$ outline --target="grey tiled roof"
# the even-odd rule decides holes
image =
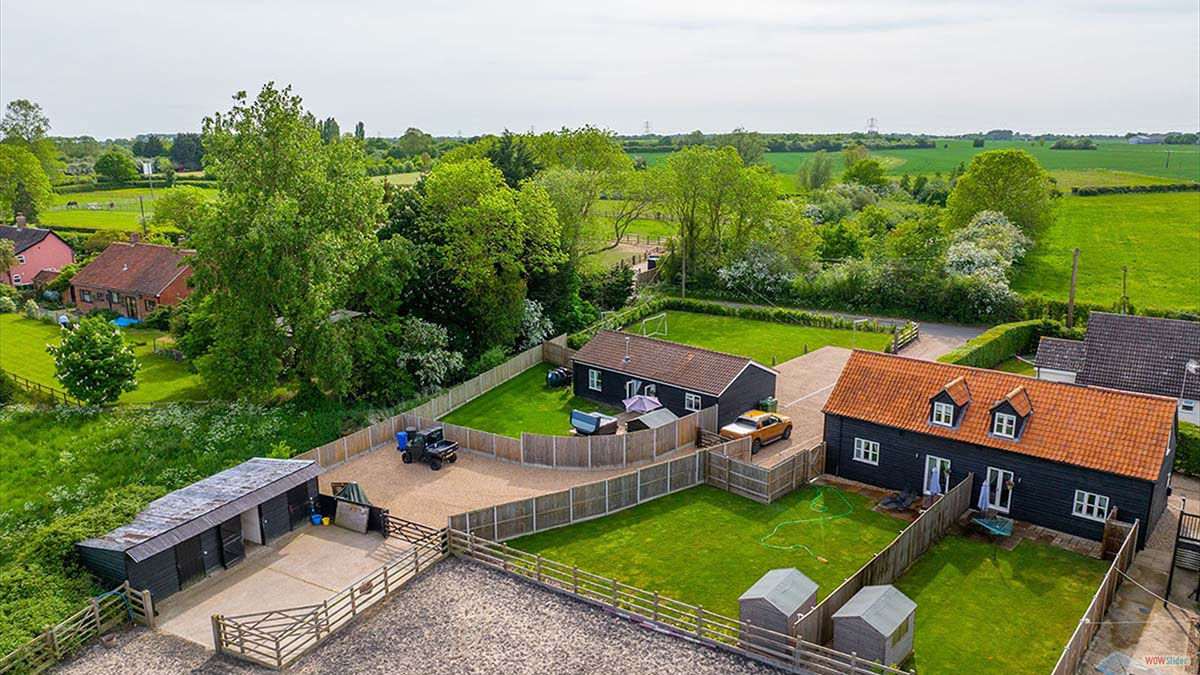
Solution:
[[[1200,399],[1200,373],[1184,375],[1188,360],[1200,360],[1200,323],[1188,321],[1092,312],[1087,326],[1085,362],[1076,383],[1134,391],[1178,398]]]
[[[1046,368],[1077,373],[1082,369],[1086,354],[1086,346],[1083,341],[1046,337],[1040,339],[1035,361],[1038,368]]]
[[[631,334],[602,329],[572,357],[578,362],[690,390],[719,396],[748,366],[756,365],[751,359],[683,344]]]

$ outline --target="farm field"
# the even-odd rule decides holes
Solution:
[[[1121,171],[1102,169],[1076,170],[1061,169],[1049,172],[1056,182],[1058,188],[1067,193],[1071,188],[1086,187],[1133,186],[1179,183],[1183,181],[1157,176]]]
[[[391,174],[371,177],[376,181],[389,183],[393,185],[404,186],[408,186],[415,185],[423,174],[419,172]]]
[[[510,546],[651,591],[731,617],[738,617],[738,597],[769,569],[794,566],[819,585],[818,597],[823,598],[885,546],[907,525],[904,521],[870,510],[872,504],[865,496],[809,485],[767,506],[703,484],[600,518],[512,540]]]
[[[153,213],[155,199],[171,188],[155,187],[152,197],[149,187],[140,187],[77,193],[55,194],[50,209],[40,215],[42,224],[51,228],[58,227],[97,230],[137,231],[141,229],[141,216],[143,207],[147,218]],[[80,207],[67,209],[66,205],[68,201],[77,201]],[[99,210],[92,210],[87,207],[91,202],[99,206]],[[216,192],[211,191],[215,199]],[[110,209],[110,202],[114,207]]]
[[[880,352],[893,341],[890,334],[846,330],[792,325],[767,321],[676,311],[667,311],[667,335],[655,337],[681,343],[748,357],[765,365],[781,363],[824,346],[855,347]],[[635,333],[641,330],[641,322],[625,328]]]
[[[1009,551],[986,543],[949,535],[920,557],[895,585],[917,604],[914,632],[914,657],[904,666],[923,674],[982,672],[1027,673],[1050,672],[1110,564],[1050,546],[1026,541]]]
[[[893,160],[884,162],[890,174],[918,174],[949,173],[960,163],[968,163],[976,153],[994,149],[1017,148],[1031,152],[1045,169],[1078,171],[1096,169],[1150,175],[1169,179],[1173,182],[1200,181],[1200,146],[1130,145],[1123,141],[1099,141],[1097,150],[1050,150],[1052,143],[988,141],[983,148],[973,148],[971,140],[938,140],[936,149],[878,150],[873,157]],[[782,174],[793,176],[800,164],[815,153],[778,152],[765,154],[766,161]],[[651,166],[664,162],[669,153],[647,153],[640,155]],[[833,158],[835,175],[844,170],[839,153],[826,153]]]
[[[1065,197],[1058,204],[1056,221],[1048,230],[1038,235],[1034,247],[1025,257],[1013,283],[1013,289],[1022,293],[1038,292],[1060,300],[1068,299],[1073,247],[1081,248],[1076,297],[1081,302],[1111,304],[1121,300],[1122,266],[1128,266],[1128,294],[1134,307],[1179,308],[1200,308],[1200,276],[1197,272],[1197,261],[1200,257],[1200,192],[1178,193],[1101,195],[1092,197]]]
[[[165,332],[152,329],[124,329],[126,340],[132,345],[140,365],[137,377],[139,384],[138,388],[121,396],[120,401],[126,403],[145,402],[203,400],[209,397],[198,375],[189,372],[186,364],[153,353],[152,340],[166,336]],[[61,390],[62,386],[55,377],[53,358],[45,349],[47,345],[60,343],[62,330],[56,326],[25,318],[17,314],[2,314],[0,318],[0,367],[46,386]]]
[[[517,438],[524,432],[547,435],[568,435],[571,430],[569,415],[573,409],[614,414],[621,411],[573,395],[571,386],[553,388],[545,386],[546,374],[554,367],[549,364],[539,364],[444,416],[440,421]]]

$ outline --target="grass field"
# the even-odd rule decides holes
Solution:
[[[892,340],[890,334],[791,325],[773,322],[677,311],[667,311],[667,335],[658,338],[748,357],[766,365],[783,362],[824,346],[855,347],[881,352]],[[625,328],[629,331],[640,332],[641,322]]]
[[[389,183],[394,185],[405,186],[415,185],[423,174],[419,172],[391,174],[371,177],[376,181]]]
[[[1059,202],[1055,224],[1036,238],[1035,246],[1023,261],[1012,286],[1020,293],[1038,292],[1064,301],[1068,298],[1073,247],[1081,248],[1076,297],[1078,301],[1111,304],[1120,300],[1122,289],[1122,266],[1128,266],[1128,294],[1134,307],[1200,308],[1200,276],[1197,265],[1200,255],[1200,192],[1178,193],[1107,195],[1091,197],[1066,197]]]
[[[522,431],[546,435],[568,435],[571,430],[570,413],[573,409],[610,414],[615,414],[619,411],[573,395],[571,386],[552,388],[545,385],[546,374],[553,366],[546,364],[539,364],[443,417],[443,422],[519,438]]]
[[[1134,186],[1143,185],[1168,184],[1180,182],[1180,180],[1129,172],[1100,169],[1078,170],[1060,169],[1049,172],[1056,182],[1059,189],[1067,193],[1071,188],[1084,187]]]
[[[1035,367],[1031,364],[1014,357],[1008,359],[993,367],[992,369],[1000,371],[1033,377],[1036,376]],[[1029,361],[1033,361],[1036,355],[1033,354],[1023,356]]]
[[[55,194],[50,209],[41,214],[40,219],[44,225],[52,228],[56,226],[97,230],[106,229],[126,231],[136,231],[141,229],[141,217],[143,210],[148,219],[153,213],[154,201],[170,188],[156,187],[151,195],[150,187],[140,187],[77,193]],[[68,201],[77,201],[80,207],[67,209],[66,205]],[[99,206],[99,210],[92,210],[86,207],[93,202]],[[212,189],[212,194],[215,199],[216,191]],[[109,208],[111,202],[114,208]]]
[[[914,657],[908,666],[923,674],[958,673],[1044,673],[1052,670],[1065,644],[1086,609],[1109,563],[1041,544],[1022,541],[1012,552],[980,542],[950,535],[927,551],[895,585],[917,604],[914,633]]]
[[[120,402],[145,402],[203,400],[209,397],[198,375],[189,372],[186,364],[153,353],[153,340],[165,336],[164,332],[152,329],[124,328],[127,342],[133,347],[140,365],[137,375],[138,388],[121,396]],[[62,385],[56,380],[53,359],[46,349],[47,344],[59,344],[62,332],[60,328],[14,314],[2,314],[0,318],[0,367],[46,386],[62,390]]]
[[[960,163],[968,163],[975,154],[989,150],[1009,148],[1023,149],[1034,155],[1046,170],[1081,170],[1098,169],[1156,176],[1179,181],[1200,181],[1200,146],[1130,145],[1122,141],[1097,141],[1098,149],[1088,151],[1050,150],[1052,143],[1008,142],[988,141],[983,148],[974,148],[971,140],[938,140],[935,149],[881,150],[873,154],[884,160],[890,174],[918,174],[949,173]],[[814,153],[778,152],[765,154],[766,161],[782,174],[794,175],[801,162]],[[664,161],[669,153],[647,153],[640,155],[652,166]],[[835,160],[835,172],[839,174],[844,168],[838,153],[829,153]]]
[[[738,597],[769,569],[795,566],[819,585],[818,596],[823,598],[885,546],[905,527],[905,522],[870,510],[872,503],[862,495],[808,486],[767,506],[708,486],[698,486],[603,517],[509,541],[513,547],[649,590],[732,617],[738,617]],[[815,556],[825,557],[829,562],[819,562]]]

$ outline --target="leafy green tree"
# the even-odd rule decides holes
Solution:
[[[62,165],[58,158],[58,151],[53,142],[47,137],[50,127],[50,122],[40,105],[24,99],[18,99],[9,102],[6,107],[4,116],[0,121],[0,133],[3,137],[3,143],[23,147],[37,158],[48,178],[56,180],[62,173]]]
[[[151,158],[158,157],[165,154],[164,146],[162,141],[158,136],[151,134],[145,140],[139,139],[134,141],[132,148],[133,156]]]
[[[819,256],[826,260],[860,258],[863,254],[863,244],[861,236],[853,230],[844,222],[840,222],[822,226],[819,230],[820,241],[819,250]]]
[[[114,146],[95,161],[95,171],[97,176],[106,181],[113,182],[126,182],[135,180],[137,176],[137,168],[132,158],[125,152]]]
[[[947,202],[947,220],[953,228],[965,226],[981,211],[991,210],[1001,212],[1030,237],[1052,222],[1053,216],[1051,198],[1052,190],[1049,176],[1040,166],[1034,157],[1023,150],[1006,149],[983,152],[974,156],[965,174],[959,177]]]
[[[848,183],[855,183],[872,187],[886,187],[888,183],[885,167],[877,160],[868,158],[862,159],[847,167],[843,172],[842,181]]]
[[[854,143],[843,148],[841,152],[844,167],[850,167],[858,162],[868,158],[870,153],[869,149],[864,145],[860,143]]]
[[[340,136],[340,128],[335,118],[329,117],[322,122],[320,131],[323,142],[328,143]]]
[[[212,313],[221,318],[213,332],[212,347],[195,365],[214,393],[223,397],[262,398],[272,392],[281,377],[290,376],[302,383],[316,382],[323,389],[340,395],[348,389],[350,372],[348,340],[339,339],[343,329],[329,320],[333,309],[345,306],[351,281],[372,252],[381,188],[367,177],[362,145],[340,137],[324,143],[317,128],[309,123],[299,97],[268,82],[253,100],[240,91],[231,110],[204,119],[205,167],[222,178],[214,216],[195,224],[188,243],[197,250],[192,263],[197,292],[210,298]]]
[[[54,357],[57,378],[67,392],[92,406],[117,401],[121,394],[137,388],[136,376],[139,366],[133,351],[125,342],[120,329],[100,317],[84,317],[74,330],[65,334],[59,345],[49,345],[46,350]]]
[[[401,138],[397,140],[395,147],[387,155],[400,159],[432,153],[436,150],[433,137],[417,128],[409,127]]]
[[[760,133],[748,131],[739,126],[730,133],[719,136],[717,142],[718,147],[730,146],[736,150],[744,165],[749,166],[763,162],[767,146],[766,141]]]
[[[707,142],[702,131],[698,130],[694,130],[682,138],[679,143],[680,147],[687,147],[692,146],[705,145]]]
[[[808,190],[815,190],[824,188],[831,182],[833,174],[833,161],[824,150],[820,150],[811,157],[803,161],[797,170],[798,180],[801,187]]]
[[[201,135],[194,133],[178,133],[175,138],[170,150],[169,157],[174,164],[188,171],[196,171],[201,169],[204,150]]]
[[[517,188],[521,182],[533,176],[542,167],[534,155],[533,151],[523,138],[505,130],[502,136],[484,153],[488,160],[501,171],[507,184],[512,188]]]
[[[15,253],[15,243],[12,239],[2,238],[0,241],[0,276],[7,277],[12,270],[17,266],[19,262]]]
[[[14,144],[2,143],[0,147],[0,214],[0,218],[13,218],[18,211],[23,212],[29,222],[37,222],[37,214],[49,206],[53,195],[50,181],[38,159],[25,148]]]
[[[355,127],[354,131],[354,135],[355,139],[361,141],[365,141],[365,129],[363,121],[358,121]]]
[[[189,186],[177,186],[162,192],[155,202],[155,209],[150,221],[155,228],[176,228],[189,233],[213,217],[216,206],[210,196],[212,191]]]

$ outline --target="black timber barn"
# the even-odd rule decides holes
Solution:
[[[972,505],[978,504],[982,485],[988,484],[990,509],[1011,518],[1093,540],[1101,540],[1107,516],[1126,522],[1141,521],[1139,548],[1165,509],[1176,442],[1175,401],[1168,398],[1043,380],[1001,372],[860,351],[853,352],[823,410],[827,473],[890,489],[929,493],[933,474],[937,471],[942,491],[973,472]]]
[[[157,602],[221,568],[229,568],[244,559],[246,544],[266,544],[308,521],[317,496],[320,467],[314,461],[255,458],[154,500],[130,522],[104,535],[75,544],[85,566],[110,587],[127,581],[135,588],[149,590]]]
[[[575,395],[623,409],[623,400],[638,394],[656,397],[665,408],[679,416],[717,405],[719,425],[730,423],[740,414],[756,408],[761,400],[775,395],[777,372],[748,358],[687,345],[603,329],[573,355],[573,385]]]

